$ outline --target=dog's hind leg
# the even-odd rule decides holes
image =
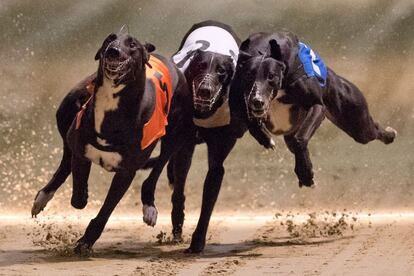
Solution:
[[[215,204],[218,197],[225,171],[223,164],[228,155],[233,148],[236,142],[236,138],[227,136],[226,134],[218,132],[220,133],[212,133],[211,137],[206,137],[206,141],[208,149],[208,162],[209,169],[204,183],[202,205],[200,217],[196,228],[192,236],[192,240],[189,248],[184,253],[199,253],[204,249],[206,241],[206,236],[211,215]]]
[[[174,163],[173,158],[175,157],[172,157],[169,161],[167,165],[167,177],[169,184],[170,187],[173,191],[174,187],[174,182],[175,184],[174,175]]]
[[[284,136],[285,142],[289,149],[295,156],[295,172],[299,180],[299,187],[305,186],[309,187],[314,184],[313,175],[312,164],[309,153],[308,147],[308,143],[318,127],[319,127],[325,117],[324,112],[324,107],[321,105],[313,105],[309,110],[304,120],[298,129],[292,134]]]
[[[75,248],[75,253],[84,256],[89,254],[93,245],[100,236],[110,216],[115,208],[130,186],[135,175],[137,171],[121,170],[116,173],[112,181],[110,188],[106,197],[104,203],[99,212],[95,218],[91,220],[83,236],[79,239]]]
[[[91,161],[85,158],[80,158],[72,154],[72,162],[71,160],[72,167],[72,171],[73,185],[71,203],[72,206],[77,209],[83,209],[87,205],[88,195],[88,183],[87,183],[89,176],[91,168]]]
[[[390,127],[385,128],[385,129],[376,122],[373,119],[369,113],[365,100],[363,102],[355,105],[351,107],[347,106],[349,108],[343,108],[339,114],[332,115],[332,113],[327,113],[327,117],[338,127],[350,136],[357,142],[362,144],[366,144],[376,139],[381,141],[385,144],[389,144],[393,142],[397,134],[397,131]]]
[[[374,121],[370,114],[366,100],[362,93],[354,84],[330,71],[329,71],[331,82],[330,89],[324,98],[325,104],[327,108],[327,115],[328,119],[354,139],[357,143],[366,144],[377,139],[386,144],[392,143],[398,133],[391,127],[384,128]]]
[[[58,168],[51,179],[37,194],[34,201],[31,212],[32,213],[32,217],[36,217],[46,206],[49,201],[53,198],[55,192],[65,181],[71,172],[71,155],[72,155],[71,151],[66,143],[64,143],[63,154],[61,162]]]
[[[171,175],[173,182],[169,182],[173,188],[171,200],[173,208],[172,207],[171,217],[173,228],[172,232],[173,236],[175,242],[182,242],[182,229],[184,221],[185,197],[184,193],[185,185],[188,173],[191,166],[192,157],[194,152],[195,144],[187,143],[181,150],[176,153],[170,161],[174,162],[170,165],[173,171]]]
[[[342,118],[342,120],[333,120],[334,124],[336,125],[350,136],[357,142],[362,144],[366,144],[374,140],[379,140],[385,144],[389,144],[393,142],[397,135],[397,131],[390,127],[386,127],[385,129],[372,119],[368,112],[369,111],[364,111],[362,115],[360,112],[351,112],[342,115],[347,118]]]

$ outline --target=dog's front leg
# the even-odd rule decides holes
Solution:
[[[261,125],[254,123],[250,122],[249,125],[248,130],[249,128],[249,133],[254,137],[259,144],[263,146],[267,149],[270,149],[275,150],[275,143],[268,131]]]
[[[32,217],[36,217],[46,206],[49,201],[53,198],[54,194],[59,187],[63,184],[71,172],[71,161],[72,155],[71,151],[66,143],[64,143],[63,154],[61,162],[58,168],[51,179],[46,186],[39,190],[34,200],[31,212],[32,213]]]
[[[289,149],[295,156],[295,172],[299,180],[299,187],[305,186],[310,187],[314,184],[313,176],[312,163],[309,155],[308,144],[309,141],[315,132],[322,122],[325,117],[324,112],[324,106],[320,105],[313,105],[308,111],[304,120],[300,126],[295,133],[285,136],[284,139]]]
[[[173,154],[181,150],[183,146],[194,144],[195,130],[193,126],[187,127],[188,125],[182,124],[173,129],[173,121],[167,130],[167,135],[162,138],[160,154],[155,160],[153,168],[149,176],[145,180],[142,185],[141,192],[141,199],[143,206],[143,219],[146,224],[150,226],[155,226],[157,218],[158,212],[155,206],[155,200],[154,196],[157,182],[162,171],[166,164]],[[175,138],[180,137],[180,140]]]
[[[230,137],[224,137],[214,132],[210,137],[206,137],[206,139],[208,150],[208,155],[209,169],[204,183],[202,205],[200,217],[196,228],[192,236],[191,246],[184,253],[200,253],[204,248],[206,241],[206,236],[209,223],[214,206],[218,197],[225,171],[223,165],[226,158],[236,143],[236,138]]]
[[[173,226],[173,231],[172,229],[173,237],[175,242],[182,242],[182,229],[184,222],[185,197],[184,190],[186,181],[191,164],[195,146],[195,141],[194,141],[187,144],[178,152],[174,155],[170,162],[173,162],[172,173],[172,178],[170,174],[169,180],[174,180],[169,184],[173,187],[173,192],[171,197],[171,201],[173,206],[171,214],[171,218]]]
[[[115,208],[130,186],[134,177],[135,177],[136,171],[123,170],[116,173],[112,181],[110,188],[106,197],[103,205],[100,210],[98,214],[95,218],[91,220],[84,234],[78,242],[75,248],[75,253],[82,255],[88,255],[90,252],[92,247],[96,241],[100,236],[110,216]]]
[[[88,195],[88,180],[91,168],[91,161],[85,158],[78,157],[74,154],[72,154],[72,158],[71,165],[72,169],[73,187],[72,193],[71,204],[74,208],[79,209],[83,209],[87,205]]]

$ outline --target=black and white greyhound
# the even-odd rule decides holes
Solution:
[[[124,32],[110,34],[104,41],[97,53],[95,59],[100,61],[97,73],[90,76],[75,87],[64,99],[57,112],[57,125],[63,139],[64,151],[60,166],[49,183],[38,192],[32,208],[32,215],[36,216],[46,205],[71,172],[73,179],[73,191],[71,203],[73,207],[80,209],[86,207],[88,195],[88,180],[92,161],[109,171],[115,172],[108,194],[98,214],[89,224],[84,234],[77,243],[75,250],[79,255],[88,254],[96,241],[100,236],[112,212],[129,187],[138,169],[142,168],[149,158],[158,140],[164,135],[164,144],[172,144],[177,136],[188,136],[187,132],[193,128],[191,119],[187,119],[192,113],[192,104],[185,78],[172,62],[162,56],[150,54],[156,47],[147,43],[143,45],[135,38]],[[93,90],[91,98],[87,90]]]
[[[153,226],[156,222],[156,212],[148,212],[151,208],[155,208],[154,201],[154,192],[158,178],[163,168],[168,161],[167,172],[169,182],[173,188],[172,200],[173,208],[172,213],[173,233],[175,241],[181,240],[182,228],[184,220],[184,188],[187,175],[190,167],[195,145],[201,141],[207,143],[208,157],[208,172],[204,183],[201,212],[197,226],[192,236],[191,246],[185,252],[190,253],[198,253],[204,249],[207,231],[210,218],[219,193],[224,173],[223,163],[233,148],[242,131],[238,122],[231,121],[228,100],[229,89],[236,66],[240,40],[230,26],[214,21],[206,21],[194,25],[187,33],[183,39],[178,51],[172,58],[176,65],[185,75],[191,91],[194,105],[194,113],[193,122],[196,127],[196,131],[179,151],[172,156],[165,153],[167,150],[161,142],[161,154],[147,165],[154,168],[143,184],[141,196],[144,207],[144,221],[148,224]]]
[[[349,81],[334,73],[331,69],[326,67],[319,55],[307,45],[299,41],[296,35],[288,32],[278,33],[257,33],[252,35],[241,44],[237,67],[230,93],[230,103],[232,115],[256,126],[252,133],[261,144],[268,148],[273,146],[266,139],[262,140],[262,132],[275,135],[284,135],[284,139],[289,149],[295,156],[295,172],[299,180],[299,185],[310,186],[314,185],[312,165],[307,146],[310,139],[326,116],[329,120],[359,143],[365,144],[376,139],[388,144],[393,142],[397,132],[389,126],[385,130],[373,120],[369,112],[366,100],[358,88]]]

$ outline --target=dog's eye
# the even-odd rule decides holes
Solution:
[[[131,42],[129,46],[131,48],[136,48],[137,46],[138,45],[134,42]]]
[[[226,72],[226,70],[222,67],[217,67],[216,72],[221,75],[225,74]]]
[[[275,76],[275,74],[271,73],[269,73],[268,76],[268,80],[273,80]]]

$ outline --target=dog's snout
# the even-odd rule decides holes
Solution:
[[[120,57],[120,53],[119,49],[111,47],[112,48],[110,48],[106,51],[106,55],[107,57],[115,59]]]
[[[197,93],[199,97],[203,98],[207,99],[205,98],[210,98],[211,94],[211,90],[209,88],[205,87],[199,87],[201,88],[197,91],[199,92]]]
[[[261,109],[263,108],[265,103],[263,99],[261,97],[257,97],[257,96],[253,98],[252,101],[253,107],[256,109]]]

